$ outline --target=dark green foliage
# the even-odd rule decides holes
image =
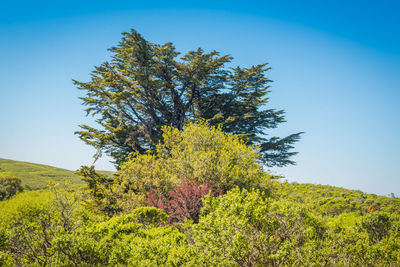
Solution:
[[[300,133],[290,135],[284,138],[267,137],[266,131],[277,126],[284,121],[284,111],[265,108],[271,80],[264,75],[270,69],[265,63],[247,68],[236,67],[231,69],[227,67],[233,58],[228,55],[220,56],[218,52],[205,53],[201,48],[191,51],[180,57],[172,43],[160,45],[149,42],[135,31],[123,33],[123,38],[116,47],[109,49],[112,53],[112,60],[95,67],[89,82],[73,81],[79,89],[86,91],[86,96],[81,98],[88,114],[97,115],[98,128],[82,125],[82,131],[76,132],[82,140],[98,149],[99,155],[103,152],[113,157],[118,166],[127,160],[131,153],[144,153],[155,148],[162,135],[161,127],[169,125],[181,130],[187,122],[203,119],[208,119],[211,125],[221,124],[224,131],[239,135],[250,144],[260,145],[262,160],[268,165],[284,166],[295,163],[289,158],[296,153],[291,151],[293,144],[300,138]]]
[[[154,207],[142,207],[136,209],[132,211],[132,216],[137,219],[135,221],[142,224],[146,225],[157,224],[162,224],[167,222],[168,217],[165,213],[158,209]]]
[[[19,192],[22,192],[23,190],[22,186],[21,185],[21,180],[18,178],[12,177],[9,177],[5,178],[0,178],[0,201],[3,200],[9,199],[10,198]]]
[[[371,240],[376,240],[380,241],[384,236],[388,234],[388,233],[391,228],[392,224],[390,216],[388,214],[380,212],[374,212],[374,213],[364,216],[359,224],[359,228],[364,231],[367,232]]]
[[[86,166],[82,166],[77,173],[82,176],[82,180],[86,182],[87,186],[87,191],[89,194],[90,198],[86,201],[87,207],[93,210],[97,210],[107,215],[108,216],[112,216],[120,211],[116,204],[116,197],[113,193],[112,188],[114,179],[108,176],[99,173],[95,171],[94,166],[88,167]]]

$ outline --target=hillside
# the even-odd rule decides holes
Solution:
[[[275,184],[274,193],[278,199],[283,199],[298,203],[308,207],[316,213],[323,216],[333,217],[342,214],[353,213],[359,216],[367,214],[369,207],[372,207],[374,211],[382,211],[390,213],[395,213],[400,215],[400,198],[388,197],[365,193],[359,190],[353,190],[327,185],[317,185],[305,183],[298,183],[294,182],[290,183],[286,182],[278,182]]]
[[[44,187],[50,182],[63,182],[67,180],[75,184],[84,184],[79,175],[75,174],[74,171],[69,170],[40,164],[18,161],[6,159],[0,159],[0,177],[17,177],[21,179],[23,186],[32,189],[39,189]],[[101,173],[107,174],[111,174],[113,172],[107,172],[105,171]]]

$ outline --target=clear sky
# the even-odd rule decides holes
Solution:
[[[233,56],[235,65],[246,66],[268,62],[272,68],[269,76],[273,80],[270,107],[286,110],[287,123],[269,133],[282,136],[301,131],[305,132],[302,139],[296,146],[296,166],[272,169],[273,173],[285,175],[289,181],[329,184],[384,195],[393,193],[400,197],[400,175],[398,169],[400,165],[400,74],[400,1],[117,1],[74,1],[8,1],[0,7],[0,100],[0,158],[5,158],[46,164],[76,170],[80,165],[91,164],[94,151],[73,134],[80,124],[91,123],[91,119],[86,117],[79,100],[80,92],[72,85],[72,79],[87,81],[93,68],[109,58],[107,49],[119,41],[121,32],[134,28],[150,41],[156,43],[173,42],[179,51],[183,52],[201,47],[207,50],[216,50]],[[98,169],[113,169],[105,156],[96,164]]]

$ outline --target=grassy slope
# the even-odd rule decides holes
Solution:
[[[0,159],[0,177],[17,177],[21,179],[24,186],[28,186],[32,189],[39,189],[44,187],[50,182],[54,182],[58,183],[68,180],[72,183],[77,184],[83,184],[81,178],[72,171],[64,169],[54,167],[46,165],[24,162],[5,159]],[[101,173],[108,175],[112,174],[112,172],[101,171]]]
[[[345,213],[353,213],[361,215],[368,213],[368,210],[371,205],[374,211],[385,211],[391,213],[395,213],[400,215],[400,198],[392,198],[365,193],[359,190],[351,190],[343,188],[326,185],[318,185],[303,183],[305,184],[297,183],[277,182],[275,188],[275,194],[277,198],[301,203],[309,207],[317,213],[324,216],[336,216]]]

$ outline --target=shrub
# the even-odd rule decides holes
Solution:
[[[119,179],[115,191],[124,194],[131,191],[137,194],[146,194],[152,189],[158,191],[166,197],[171,189],[180,183],[181,177],[189,177],[201,183],[208,181],[215,188],[225,192],[236,187],[251,189],[251,188],[268,189],[270,175],[264,172],[258,161],[259,155],[257,147],[247,145],[237,136],[224,133],[218,128],[209,126],[205,121],[196,124],[190,123],[181,131],[172,127],[163,127],[163,142],[159,143],[154,154],[138,155],[121,166],[119,173]]]
[[[36,263],[43,266],[49,264],[55,252],[53,248],[53,241],[57,236],[74,231],[80,221],[76,213],[78,206],[77,200],[74,193],[65,189],[58,189],[53,186],[48,190],[42,191],[28,191],[17,195],[11,199],[2,202],[0,206],[0,220],[6,231],[1,234],[1,247],[7,246],[8,255],[14,258],[16,266],[25,266],[32,263]]]
[[[78,229],[75,233],[70,233],[60,236],[55,242],[58,253],[57,258],[58,262],[62,262],[64,266],[70,266],[74,265],[79,266],[181,266],[186,260],[190,252],[185,235],[181,233],[175,228],[171,226],[160,226],[167,218],[165,213],[153,207],[144,207],[135,210],[130,214],[114,217],[106,221],[98,223],[93,223],[90,227]]]
[[[219,195],[219,191],[214,189],[208,181],[202,183],[192,180],[182,179],[180,184],[172,190],[168,192],[168,196],[166,197],[152,189],[147,195],[147,204],[158,208],[166,212],[169,216],[169,223],[178,222],[183,222],[187,218],[197,223],[199,218],[201,207],[202,209],[202,198],[209,193],[213,196]]]
[[[142,207],[136,209],[132,211],[132,217],[137,218],[134,220],[138,223],[139,223],[147,225],[154,224],[162,224],[166,222],[168,218],[167,214],[166,214],[160,210],[154,207]]]
[[[372,213],[362,217],[361,221],[358,226],[359,226],[360,230],[367,232],[371,240],[376,240],[378,241],[382,239],[388,233],[391,228],[391,220],[390,216],[386,213],[382,212],[374,212]]]
[[[21,192],[23,191],[23,187],[21,185],[21,180],[18,178],[12,177],[9,177],[5,178],[0,178],[0,201],[2,200],[6,200],[10,198],[19,192]]]
[[[310,240],[321,238],[325,231],[324,225],[296,204],[282,201],[276,202],[266,198],[263,194],[256,191],[250,192],[246,190],[233,189],[220,198],[205,197],[201,216],[198,224],[193,226],[193,240],[197,250],[198,260],[207,265],[230,266],[236,265],[241,266],[298,266],[304,264],[300,255],[300,251],[303,245]]]

